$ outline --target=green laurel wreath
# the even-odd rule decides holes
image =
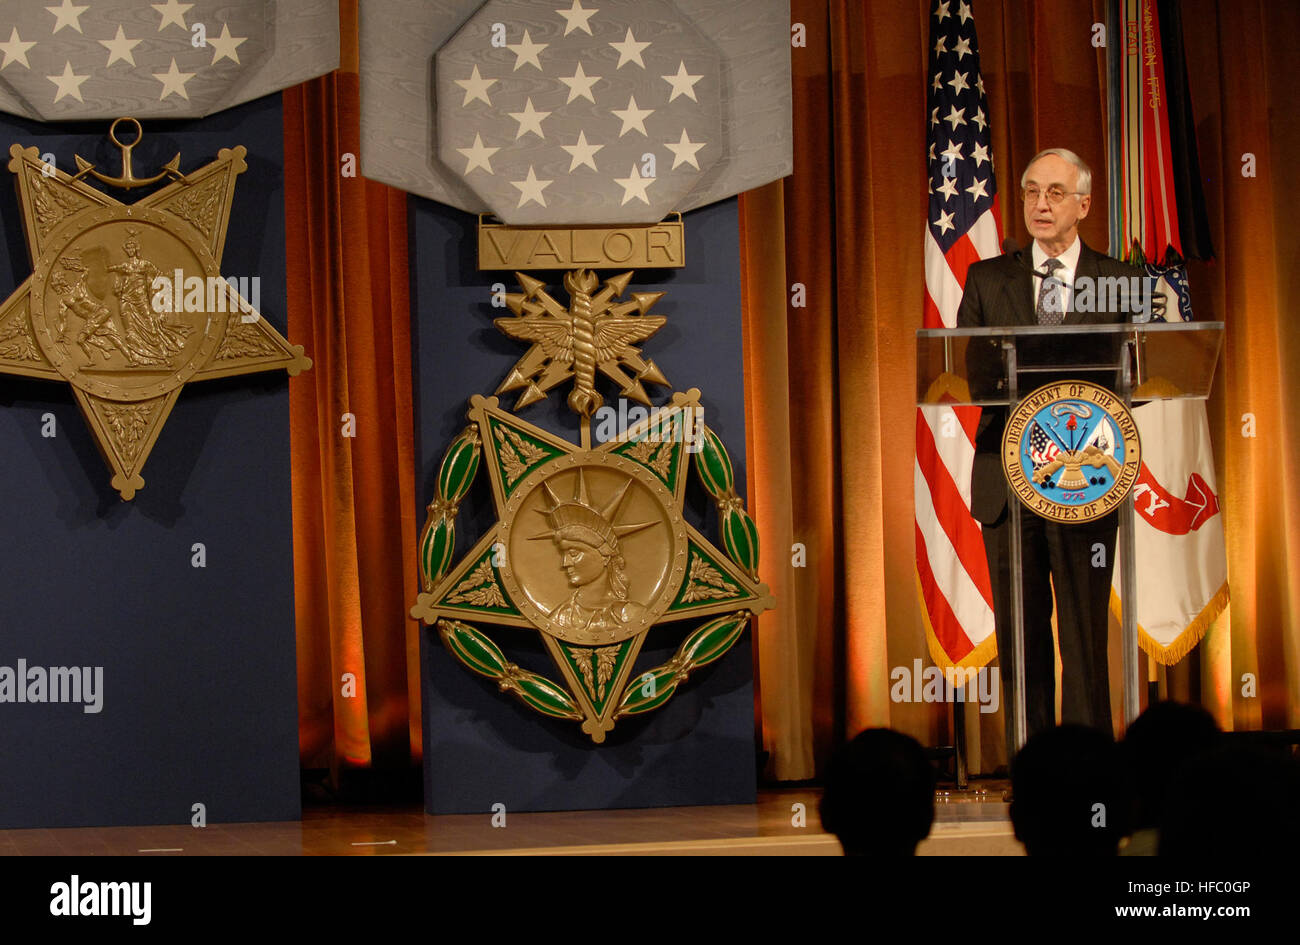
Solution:
[[[690,634],[669,662],[641,674],[626,687],[614,718],[620,718],[656,709],[666,702],[695,669],[712,663],[725,654],[740,637],[752,615],[749,611],[742,610],[713,620],[703,625]]]
[[[451,565],[455,544],[455,523],[459,505],[472,484],[480,463],[480,438],[477,424],[470,424],[459,434],[445,452],[438,476],[435,497],[428,507],[429,515],[418,542],[421,584],[425,592],[431,592]]]
[[[441,619],[436,623],[443,643],[464,665],[475,672],[496,680],[501,690],[510,692],[533,709],[553,717],[580,720],[584,717],[579,708],[565,689],[551,680],[526,670],[508,661],[504,654],[485,634],[473,627],[460,621]]]
[[[718,436],[706,425],[702,425],[701,449],[695,454],[695,468],[698,477],[715,502],[718,511],[720,531],[725,551],[732,560],[744,570],[751,580],[757,581],[759,554],[758,534],[755,524],[744,508],[743,502],[734,489],[734,471],[728,452]]]
[[[583,714],[563,685],[513,664],[486,634],[463,621],[440,619],[436,625],[445,647],[470,670],[495,680],[502,691],[507,691],[538,712],[557,718],[582,720]],[[480,462],[481,443],[477,424],[471,424],[449,445],[440,467],[435,498],[428,508],[429,516],[419,540],[420,577],[425,591],[430,593],[450,567],[455,545],[455,522],[459,505],[472,484]],[[746,609],[709,620],[690,634],[668,662],[640,674],[626,686],[614,717],[620,718],[650,711],[663,705],[696,669],[714,663],[736,643],[754,614]],[[702,424],[701,449],[695,455],[695,471],[716,505],[725,553],[753,580],[757,580],[759,548],[756,526],[734,488],[734,468],[724,444],[710,428]]]

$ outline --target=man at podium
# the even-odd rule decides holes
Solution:
[[[1062,721],[1111,730],[1107,656],[1108,610],[1117,526],[1116,513],[1082,524],[1056,524],[1025,510],[1021,516],[1026,720],[1026,738],[1055,724],[1055,659],[1051,622],[1054,588],[1062,666]],[[1126,321],[1133,301],[1126,295],[1121,303],[1074,304],[1077,297],[1099,303],[1097,279],[1141,277],[1138,270],[1089,248],[1079,237],[1078,226],[1091,209],[1091,170],[1074,152],[1056,147],[1036,154],[1021,177],[1024,220],[1033,243],[969,266],[957,327],[1012,326],[1068,326]],[[994,613],[1006,715],[1008,753],[1015,751],[1011,733],[1014,676],[1008,492],[999,456],[1007,409],[985,407],[977,432],[971,487],[972,514],[982,525],[994,596]],[[1038,336],[1018,344],[1019,364],[1095,364],[1117,361],[1116,339],[1110,336],[1093,346]],[[967,352],[967,373],[974,399],[1005,396],[1006,382],[1004,359],[998,339],[972,339]],[[1016,379],[1019,395],[1072,374],[1025,374]],[[1113,375],[1072,375],[1110,387],[1115,383]]]

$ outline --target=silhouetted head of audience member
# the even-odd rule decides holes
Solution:
[[[1109,734],[1083,726],[1065,725],[1032,736],[1013,760],[1011,816],[1016,835],[1031,856],[1115,856],[1120,838],[1126,833],[1129,794],[1119,755],[1119,749]]]
[[[827,770],[820,812],[823,827],[837,836],[846,855],[910,856],[929,833],[934,817],[935,772],[918,741],[888,728],[866,729],[834,753]]]
[[[1161,856],[1223,857],[1226,862],[1244,862],[1294,854],[1300,843],[1300,764],[1282,749],[1227,742],[1189,760],[1177,769],[1170,781],[1159,826],[1160,834],[1158,851]]]
[[[1158,827],[1171,777],[1177,768],[1194,756],[1214,748],[1218,743],[1220,731],[1213,717],[1201,707],[1169,701],[1154,703],[1128,727],[1120,748],[1133,786],[1135,797],[1133,826],[1136,830]]]

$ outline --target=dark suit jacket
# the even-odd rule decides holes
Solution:
[[[1036,326],[1031,247],[1018,252],[976,262],[969,268],[958,316],[958,327]],[[999,520],[1006,506],[1006,486],[999,455],[1007,411],[1003,408],[984,408],[977,431],[972,483],[972,515],[982,523],[992,525]],[[1075,339],[1064,345],[1051,337],[1020,341],[1017,351],[1020,363],[1098,364],[1117,361],[1119,350],[1119,336],[1111,336],[1086,345]],[[999,339],[972,339],[967,350],[967,375],[974,399],[988,398],[1005,389],[1005,367]],[[1101,255],[1083,243],[1075,273],[1075,297],[1082,279],[1143,277],[1143,272],[1112,257]],[[1094,282],[1094,310],[1089,312],[1069,311],[1063,326],[1128,321],[1133,305],[1105,306],[1098,300]],[[1021,396],[1040,386],[1069,375],[1068,371],[1060,375],[1025,374],[1018,381]],[[1105,378],[1092,373],[1077,377],[1105,385]]]

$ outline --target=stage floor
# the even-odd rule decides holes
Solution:
[[[756,805],[537,813],[505,813],[505,826],[493,826],[493,814],[431,816],[416,807],[306,807],[301,822],[213,824],[201,829],[183,826],[0,830],[0,855],[247,855],[386,855],[471,854],[556,855],[839,855],[838,842],[822,830],[816,809],[821,792],[815,788],[761,789]],[[917,852],[922,855],[1023,855],[1023,849],[1013,836],[1006,803],[1002,799],[1006,781],[974,784],[969,792],[937,791],[935,825]]]

